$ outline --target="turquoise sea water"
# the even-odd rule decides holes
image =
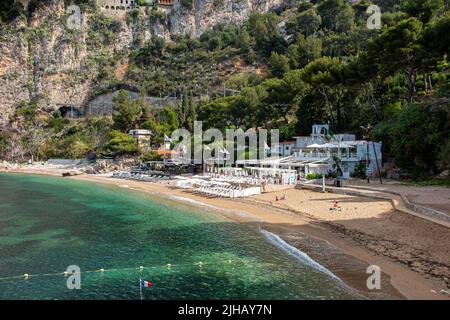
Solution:
[[[0,174],[0,299],[140,299],[139,277],[154,282],[154,287],[143,289],[143,299],[340,299],[353,297],[345,287],[337,281],[309,266],[271,244],[266,237],[253,227],[236,223],[218,214],[187,205],[172,203],[167,200],[121,188],[60,178],[26,175]],[[78,265],[81,269],[81,290],[67,290],[66,277],[52,273],[62,273],[70,265]],[[21,275],[25,273],[32,275],[27,279],[4,279],[5,277]],[[88,272],[105,268],[105,272]],[[141,272],[139,266],[145,267]]]

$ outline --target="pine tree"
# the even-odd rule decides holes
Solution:
[[[196,109],[196,105],[194,100],[192,91],[191,91],[188,98],[188,105],[187,122],[187,126],[188,130],[193,131],[194,125],[194,121],[196,121],[197,117]]]

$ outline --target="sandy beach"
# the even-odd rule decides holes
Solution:
[[[448,292],[450,285],[450,229],[396,210],[388,200],[295,189],[291,189],[263,194],[243,199],[231,199],[207,197],[176,188],[169,182],[154,183],[115,179],[100,175],[80,175],[65,179],[74,179],[114,185],[121,188],[125,187],[134,190],[195,205],[205,205],[238,222],[251,224],[279,235],[284,241],[306,253],[312,258],[334,273],[346,283],[368,298],[383,299],[450,299]],[[368,276],[366,270],[369,265],[378,265],[382,272],[382,290],[369,290],[366,283]],[[38,169],[20,168],[15,172],[61,176],[61,170],[44,168]],[[287,200],[276,201],[274,197],[287,195]],[[329,210],[335,207],[336,200],[338,210]]]

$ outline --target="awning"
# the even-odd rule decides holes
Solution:
[[[307,148],[321,148],[324,146],[317,144],[313,144],[306,147]]]
[[[328,143],[323,145],[324,148],[335,148],[333,149],[342,148],[353,148],[355,147],[351,145],[344,142],[340,142],[342,143]]]
[[[342,142],[343,143],[326,143],[321,145],[317,144],[313,144],[306,147],[307,148],[311,148],[311,149],[315,148],[322,149],[330,149],[349,148],[354,148],[355,146]]]
[[[159,149],[156,151],[158,155],[175,155],[178,153],[174,150],[169,150]]]

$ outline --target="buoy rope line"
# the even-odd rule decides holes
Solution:
[[[200,268],[206,265],[217,265],[226,263],[227,264],[231,264],[234,262],[231,260],[227,260],[220,263],[221,262],[210,263],[206,263],[201,261],[199,262],[187,264],[171,264],[169,263],[164,265],[152,266],[140,266],[136,268],[134,267],[120,268],[106,269],[102,268],[97,270],[91,270],[72,273],[67,271],[61,272],[52,273],[34,274],[30,274],[26,273],[22,275],[0,277],[0,281],[18,279],[22,279],[26,280],[30,278],[52,276],[68,276],[76,274],[97,273],[102,273],[107,272],[128,270],[143,271],[146,269],[152,269],[161,268],[170,269],[178,267],[196,266]]]

